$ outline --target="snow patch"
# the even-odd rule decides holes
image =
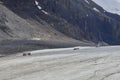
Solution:
[[[47,14],[49,13],[44,10],[41,11],[45,14]]]
[[[39,5],[38,1],[35,0],[35,4],[38,5]]]
[[[39,10],[40,9],[41,11],[42,8],[39,4],[39,2],[35,0],[35,3]]]
[[[120,0],[91,0],[93,1],[107,11],[111,13],[117,14],[120,15]]]
[[[97,8],[93,8],[94,11],[99,12],[100,12]]]
[[[42,7],[41,6],[37,6],[39,10],[40,9],[41,11]]]
[[[83,0],[87,3],[90,4],[88,0]]]
[[[32,40],[41,40],[41,38],[32,38]]]
[[[42,8],[39,4],[39,2],[35,0],[35,3],[38,9],[42,11],[44,14],[48,15],[49,13],[42,9]]]
[[[86,16],[88,17],[90,15],[87,14]]]

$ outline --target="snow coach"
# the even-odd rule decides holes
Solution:
[[[79,50],[79,48],[75,48],[72,50]]]
[[[23,53],[23,56],[30,56],[32,54],[30,53]]]
[[[23,56],[26,56],[26,53],[23,53]]]
[[[32,55],[30,54],[32,53],[28,53],[28,56]]]

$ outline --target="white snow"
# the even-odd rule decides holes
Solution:
[[[86,16],[88,17],[90,15],[87,14]]]
[[[35,4],[38,6],[39,5],[38,1],[35,0]]]
[[[97,8],[93,8],[94,11],[99,12],[100,12]]]
[[[105,47],[97,47],[99,48],[93,47],[76,47],[81,49],[77,50],[72,50],[75,48],[69,48],[53,49],[49,49],[33,51],[31,53],[33,54],[30,56],[22,56],[22,54],[12,55],[8,57],[6,57],[0,58],[0,80],[119,80],[120,78],[120,46],[109,46]]]
[[[43,40],[40,38],[31,38],[31,40]]]
[[[102,8],[109,12],[120,15],[120,0],[93,0],[93,1],[102,7],[104,7]]]
[[[47,14],[49,13],[44,10],[41,11],[45,14]]]
[[[47,15],[50,14],[41,8],[43,7],[40,6],[38,1],[36,0],[35,1],[35,3],[38,9],[42,11],[42,12]]]
[[[83,0],[87,3],[90,4],[88,0]]]
[[[39,4],[39,2],[35,0],[35,3],[38,9],[41,10],[42,8]]]
[[[40,9],[41,11],[42,7],[41,6],[37,6],[39,10]]]

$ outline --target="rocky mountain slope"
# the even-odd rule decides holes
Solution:
[[[12,38],[32,39],[36,39],[49,40],[49,39],[54,40],[52,39],[57,40],[59,39],[65,41],[71,40],[74,41],[79,40],[83,40],[92,41],[96,43],[101,42],[105,42],[109,44],[120,44],[120,16],[106,12],[103,8],[97,5],[97,4],[90,0],[23,0],[1,0],[0,9],[1,7],[0,14],[0,19],[1,29],[0,33],[1,39]]]
[[[0,6],[0,26],[1,24],[0,29],[1,30],[0,33],[1,31],[0,38],[1,39],[31,39],[35,40],[33,39],[42,40],[53,39],[54,36],[54,39],[58,39],[62,38],[60,39],[64,38],[65,40],[66,36],[65,35],[60,33],[54,29],[48,26],[50,25],[48,24],[44,21],[43,20],[39,20],[39,22],[31,18],[31,20],[29,17],[29,20],[25,19],[22,18],[15,13],[10,10],[8,9],[10,8],[6,8],[3,4],[1,5]],[[58,34],[60,35],[57,35]]]

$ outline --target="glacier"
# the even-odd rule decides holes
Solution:
[[[120,46],[108,46],[104,47],[75,47],[75,48],[79,48],[78,50],[74,50],[74,48],[68,48],[54,49],[50,49],[31,51],[27,51],[31,53],[31,56],[24,56],[22,55],[23,53],[16,54],[5,57],[0,58],[0,79],[3,80],[119,80],[120,78]]]
[[[93,1],[100,6],[105,10],[111,13],[117,14],[120,15],[120,0],[91,0]]]

